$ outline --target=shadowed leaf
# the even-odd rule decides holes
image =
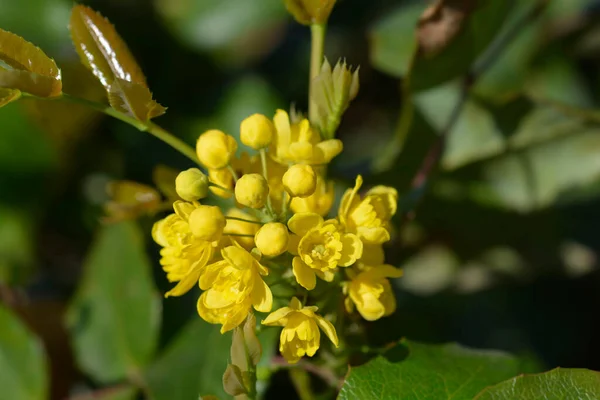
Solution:
[[[45,54],[42,50],[15,34],[0,29],[0,60],[6,67],[0,67],[0,87],[10,89],[16,89],[42,97],[54,97],[60,95],[62,90],[61,73],[55,62]]]
[[[70,20],[70,29],[73,42],[82,62],[89,68],[107,90],[111,106],[121,112],[142,121],[146,121],[164,113],[165,109],[154,100],[147,86],[146,80],[139,66],[125,43],[120,37],[112,24],[98,13],[86,6],[77,5],[73,8]]]
[[[8,89],[0,88],[0,107],[2,107],[9,103],[14,101],[20,98],[21,94],[22,93],[18,90],[14,89]]]

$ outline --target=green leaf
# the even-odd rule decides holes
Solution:
[[[145,379],[148,384],[148,390],[154,400],[186,400],[196,398],[200,395],[215,395],[221,398],[227,398],[223,389],[222,378],[228,363],[231,340],[231,333],[221,334],[218,326],[209,324],[197,317],[192,317],[193,319],[170,344],[167,348],[148,369],[145,373]]]
[[[135,224],[127,222],[102,227],[86,260],[83,281],[73,302],[70,307],[67,318],[68,326],[72,336],[77,360],[82,370],[102,382],[115,382],[129,377],[135,380],[153,357],[158,337],[160,317],[160,301],[152,280],[150,263],[146,255],[140,232]]]
[[[87,394],[81,394],[76,396],[77,400],[135,400],[138,389],[134,387],[127,385],[119,386],[99,389],[94,392]]]
[[[515,0],[483,0],[476,3],[475,7],[466,11],[458,29],[435,53],[426,55],[417,41],[417,25],[425,7],[422,3],[402,7],[379,22],[371,33],[371,60],[375,67],[397,77],[409,75],[412,89],[417,91],[433,87],[465,73],[496,36],[514,5]]]
[[[0,305],[0,362],[0,385],[2,392],[2,397],[12,400],[39,400],[46,399],[48,395],[48,374],[45,354],[41,342],[7,309]]]
[[[401,344],[363,365],[351,369],[338,398],[342,400],[352,400],[389,399],[396,398],[405,400],[436,399],[470,400],[484,388],[523,372],[524,367],[522,362],[514,356],[498,351],[469,349],[456,344],[428,345],[404,340]]]
[[[600,372],[583,369],[569,369],[557,368],[548,372],[532,375],[524,375],[513,378],[486,389],[474,398],[477,400],[495,400],[508,399],[531,400],[543,399],[547,400],[574,399],[596,399],[600,398]]]
[[[61,94],[62,90],[61,73],[55,62],[50,58],[39,48],[19,36],[7,31],[0,29],[0,88],[16,89],[42,97],[55,97]]]
[[[88,7],[76,4],[73,8],[70,20],[70,29],[73,42],[83,64],[91,70],[108,92],[110,103],[117,110],[141,121],[145,121],[163,114],[166,109],[154,101],[147,85],[145,76],[125,43],[120,37],[112,24],[98,13]]]

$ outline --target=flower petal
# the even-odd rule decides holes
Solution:
[[[383,227],[369,227],[359,226],[357,230],[358,236],[365,242],[371,244],[381,244],[390,240],[390,234],[388,230]]]
[[[379,185],[372,188],[367,192],[366,196],[376,196],[381,199],[382,202],[386,209],[386,216],[388,219],[392,217],[396,213],[397,209],[398,199],[398,193],[396,189],[391,187]]]
[[[335,276],[335,271],[336,273],[337,269],[333,270],[324,270],[326,271],[316,270],[314,271],[317,276],[321,279],[327,282],[332,282]]]
[[[181,218],[186,221],[188,221],[190,215],[196,208],[197,207],[192,204],[187,202],[181,201],[178,200],[173,203],[173,208],[176,214]]]
[[[318,226],[322,224],[324,220],[320,215],[313,213],[298,213],[291,217],[288,222],[288,226],[291,231],[297,235],[301,237],[305,235],[309,230]]]
[[[345,234],[340,238],[343,246],[341,253],[341,257],[338,263],[339,266],[346,267],[351,265],[355,263],[357,259],[361,258],[363,251],[363,244],[361,240],[356,235],[352,234]]]
[[[241,270],[248,269],[254,264],[255,260],[250,253],[238,245],[233,246],[229,246],[222,249],[221,252],[222,257],[232,266],[236,268]]]
[[[323,162],[328,163],[335,157],[341,153],[343,149],[343,143],[338,139],[332,139],[326,140],[321,142],[316,145],[323,153]]]
[[[338,347],[339,343],[336,331],[332,323],[327,320],[319,315],[315,315],[315,320],[317,324],[320,328],[336,347]]]
[[[218,275],[221,269],[228,265],[227,261],[223,260],[216,262],[207,266],[205,271],[200,277],[199,281],[199,285],[202,290],[207,290],[211,287]]]
[[[257,311],[266,313],[271,311],[273,302],[273,298],[271,290],[263,280],[259,278],[257,284],[253,289],[252,294],[252,303],[254,307]]]
[[[176,286],[166,293],[165,292],[165,297],[176,296],[180,296],[188,292],[195,284],[199,283],[200,278],[202,274],[205,270],[206,265],[209,259],[212,255],[211,247],[209,246],[206,250],[202,252],[201,258],[196,261],[192,266],[189,272],[180,280]]]
[[[302,286],[308,290],[312,290],[316,285],[316,279],[315,272],[302,261],[300,257],[294,257],[292,264],[293,266],[293,273],[296,278],[297,282]]]
[[[298,255],[298,246],[301,239],[301,237],[293,233],[289,235],[288,245],[288,249],[287,251],[293,255]]]
[[[363,243],[363,253],[360,259],[360,262],[368,266],[376,266],[384,264],[384,254],[383,247],[379,244]]]
[[[289,307],[283,307],[269,314],[261,323],[261,324],[269,326],[284,326],[287,322],[287,316],[295,310]]]
[[[292,310],[299,310],[303,309],[302,304],[298,298],[294,296],[290,301],[289,306]]]
[[[352,190],[348,189],[344,194],[341,200],[338,212],[339,219],[342,224],[345,225],[347,220],[348,214],[354,203],[356,200],[358,203],[359,199],[356,196],[363,182],[362,176],[358,175],[356,178],[355,185]]]
[[[375,267],[368,271],[368,274],[372,276],[374,279],[383,278],[400,278],[403,274],[403,270],[387,264],[383,264]]]

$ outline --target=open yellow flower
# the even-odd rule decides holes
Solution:
[[[396,301],[388,278],[397,278],[403,275],[401,270],[390,265],[381,265],[374,267],[363,267],[361,272],[347,271],[351,281],[344,284],[344,293],[348,296],[345,300],[345,305],[348,312],[352,312],[354,305],[362,317],[369,321],[374,321],[382,317],[392,314],[396,308]]]
[[[277,162],[284,164],[304,163],[316,165],[328,163],[343,150],[343,146],[341,141],[337,139],[333,139],[322,141],[319,133],[310,126],[310,122],[305,118],[298,123],[291,123],[288,113],[283,110],[277,110],[273,120],[276,131],[275,139],[271,147],[270,154]]]
[[[152,236],[155,242],[163,247],[160,252],[161,256],[160,264],[167,275],[167,279],[171,282],[178,282],[176,286],[164,295],[166,296],[180,296],[186,293],[197,283],[207,264],[213,256],[216,243],[206,241],[199,239],[192,234],[188,221],[190,214],[197,208],[192,204],[181,201],[176,201],[173,206],[176,212],[155,223],[152,230]]]
[[[303,307],[299,300],[295,297],[293,297],[288,307],[283,307],[268,315],[266,319],[262,321],[262,325],[275,326],[284,326],[280,336],[280,345],[279,349],[284,358],[290,363],[296,363],[305,355],[312,357],[316,352],[320,346],[320,328],[337,348],[338,344],[338,338],[334,326],[328,321],[316,313],[319,307],[313,306]]]
[[[356,179],[355,187],[346,191],[341,201],[338,213],[340,222],[347,232],[356,233],[365,243],[374,244],[380,244],[390,240],[390,232],[389,221],[396,212],[397,208],[398,195],[395,188],[383,186],[377,186],[369,190],[363,199],[358,195],[358,191],[362,185],[363,181],[360,175]]]
[[[238,246],[228,246],[221,250],[221,255],[223,259],[207,266],[199,281],[201,289],[206,291],[200,296],[197,305],[198,314],[209,323],[222,324],[221,333],[231,330],[243,322],[252,307],[260,312],[271,312],[273,298],[270,290],[260,275],[268,275],[268,271],[254,256],[244,249]]]
[[[324,221],[320,215],[312,213],[300,213],[293,216],[288,222],[288,227],[293,234],[290,238],[291,245],[289,249],[292,254],[297,254],[292,263],[294,274],[298,283],[308,290],[314,289],[316,282],[316,276],[326,281],[332,281],[337,267],[346,267],[351,265],[362,256],[363,244],[355,234],[341,232],[335,220]]]

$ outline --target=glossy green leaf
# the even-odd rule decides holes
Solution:
[[[0,304],[0,362],[0,385],[3,398],[14,400],[42,400],[48,397],[48,374],[45,354],[41,342],[25,327],[20,320]]]
[[[392,75],[400,77],[409,74],[412,90],[421,90],[433,87],[466,73],[469,68],[495,38],[514,4],[514,0],[486,0],[478,2],[474,8],[468,10],[459,28],[445,44],[434,53],[426,56],[420,48],[417,38],[417,24],[425,8],[422,2],[401,7],[395,12],[387,16],[376,25],[371,34],[371,62],[378,68]]]
[[[223,389],[222,378],[228,363],[231,341],[231,333],[221,334],[218,326],[209,324],[199,318],[194,316],[192,320],[171,343],[145,373],[145,379],[148,384],[148,390],[154,400],[183,400],[194,399],[201,395],[215,395],[221,398],[228,398]]]
[[[137,377],[153,357],[159,332],[160,310],[160,300],[151,276],[151,265],[146,255],[140,231],[135,224],[124,222],[118,224],[105,226],[99,233],[86,260],[83,281],[68,313],[68,326],[72,336],[77,360],[82,370],[101,382],[113,382],[130,377]]]
[[[532,375],[522,375],[508,380],[486,389],[474,398],[477,400],[502,400],[506,399],[535,400],[541,399],[550,400],[573,399],[587,399],[591,400],[600,398],[600,372],[583,369],[569,369],[557,368],[548,372]]]
[[[19,99],[21,95],[21,91],[14,89],[8,89],[0,88],[0,107],[2,107],[10,103]]]
[[[0,29],[0,87],[10,89],[16,89],[42,97],[54,97],[60,95],[62,91],[61,73],[55,62],[50,58],[39,48],[19,36],[7,31]],[[1,63],[5,63],[3,67]]]
[[[125,43],[120,37],[112,24],[98,13],[88,7],[76,4],[73,8],[70,20],[70,29],[73,42],[82,62],[91,70],[108,92],[110,103],[115,109],[139,120],[146,121],[164,113],[165,109],[154,101],[147,85],[145,76]]]
[[[367,400],[384,399],[423,400],[435,399],[470,400],[485,387],[495,384],[525,371],[526,367],[517,357],[498,351],[469,349],[456,344],[430,345],[408,341],[404,342],[360,367],[351,368],[338,398],[342,400],[352,400],[356,399]]]

